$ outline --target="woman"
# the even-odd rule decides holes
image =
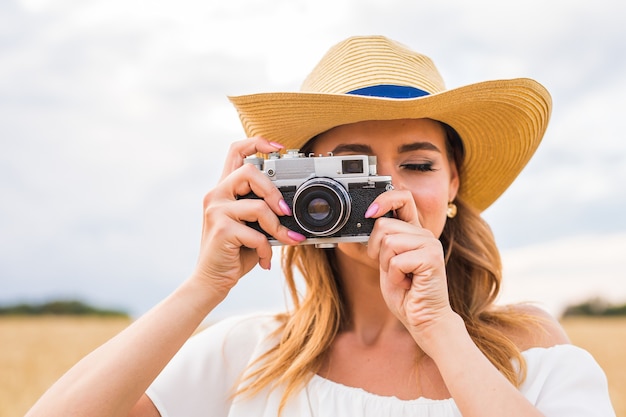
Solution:
[[[447,91],[431,60],[383,37],[352,37],[331,49],[306,80],[301,93],[262,94],[232,98],[250,139],[232,144],[220,183],[206,195],[201,251],[196,270],[171,296],[71,369],[33,408],[28,416],[208,416],[295,415],[502,416],[612,416],[604,374],[588,353],[570,345],[558,323],[540,310],[527,306],[497,307],[494,303],[501,282],[500,259],[489,229],[479,216],[511,183],[535,151],[545,131],[551,107],[550,96],[540,84],[526,79],[486,82]],[[376,220],[368,243],[339,243],[335,249],[320,249],[307,244],[301,232],[284,227],[279,218],[292,215],[292,210],[269,177],[243,160],[247,156],[281,151],[286,148],[301,148],[304,154],[376,155],[379,175],[391,175],[395,189],[381,194],[369,205],[364,217]],[[232,318],[212,326],[183,344],[203,319],[256,263],[269,270],[272,253],[267,237],[247,224],[256,220],[265,231],[284,245],[284,272],[293,297],[294,310],[278,316],[258,315]],[[301,271],[307,288],[300,297],[294,282],[294,269]],[[253,191],[261,199],[239,199]]]

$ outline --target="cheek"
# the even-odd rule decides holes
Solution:
[[[421,225],[432,232],[438,238],[441,234],[445,225],[447,217],[446,215],[448,202],[447,192],[442,192],[441,188],[437,189],[422,188],[420,189],[415,189],[412,193],[418,212]]]

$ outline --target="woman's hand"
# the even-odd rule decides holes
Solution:
[[[440,241],[428,230],[422,227],[412,195],[409,191],[394,190],[382,194],[373,202],[367,214],[371,217],[378,217],[391,210],[395,212],[396,218],[379,218],[376,222],[368,244],[368,255],[374,259],[378,259],[380,267],[380,283],[383,296],[389,308],[411,333],[419,345],[428,354],[428,341],[437,331],[438,323],[456,316],[450,306],[448,295],[444,256]]]
[[[240,278],[258,263],[263,269],[269,269],[271,264],[272,249],[265,235],[249,227],[244,223],[258,221],[261,227],[276,239],[285,244],[297,244],[305,238],[281,225],[278,216],[291,215],[291,211],[279,191],[269,179],[253,165],[244,163],[245,157],[259,152],[266,153],[278,151],[283,146],[257,137],[233,143],[229,149],[220,183],[204,197],[204,217],[200,252],[198,264],[192,277],[207,284],[223,298]],[[251,192],[261,199],[237,199]]]
[[[197,267],[190,279],[183,282],[173,293],[115,337],[87,356],[57,381],[29,412],[28,417],[81,415],[88,416],[137,415],[158,415],[158,411],[143,393],[212,309],[219,304],[239,278],[258,262],[265,268],[270,268],[271,249],[266,236],[245,225],[245,221],[258,221],[265,230],[281,242],[288,244],[298,243],[298,237],[279,224],[278,217],[290,211],[284,202],[280,193],[267,177],[254,166],[242,164],[244,157],[259,152],[267,153],[277,151],[281,147],[258,137],[232,144],[226,163],[223,176],[216,188],[207,194],[204,201],[205,211],[200,255]],[[252,191],[259,196],[259,200],[237,200],[238,196],[247,194]]]

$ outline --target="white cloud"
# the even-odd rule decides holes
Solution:
[[[500,299],[502,303],[519,302],[537,302],[555,315],[559,315],[568,304],[585,301],[598,295],[614,303],[626,303],[626,259],[623,255],[626,250],[626,233],[604,235],[582,235],[503,251],[502,255],[504,267],[503,291]]]

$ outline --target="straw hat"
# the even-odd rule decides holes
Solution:
[[[336,126],[369,120],[388,120],[412,118],[428,118],[441,121],[453,127],[461,137],[465,148],[465,157],[460,172],[461,180],[460,197],[480,211],[486,209],[506,190],[527,163],[537,148],[546,129],[551,110],[551,97],[543,86],[531,79],[518,79],[487,81],[448,90],[431,59],[381,35],[349,38],[330,49],[304,82],[300,92],[265,93],[230,97],[238,112],[246,133],[249,137],[259,135],[282,144],[288,148],[300,148],[311,138]]]

